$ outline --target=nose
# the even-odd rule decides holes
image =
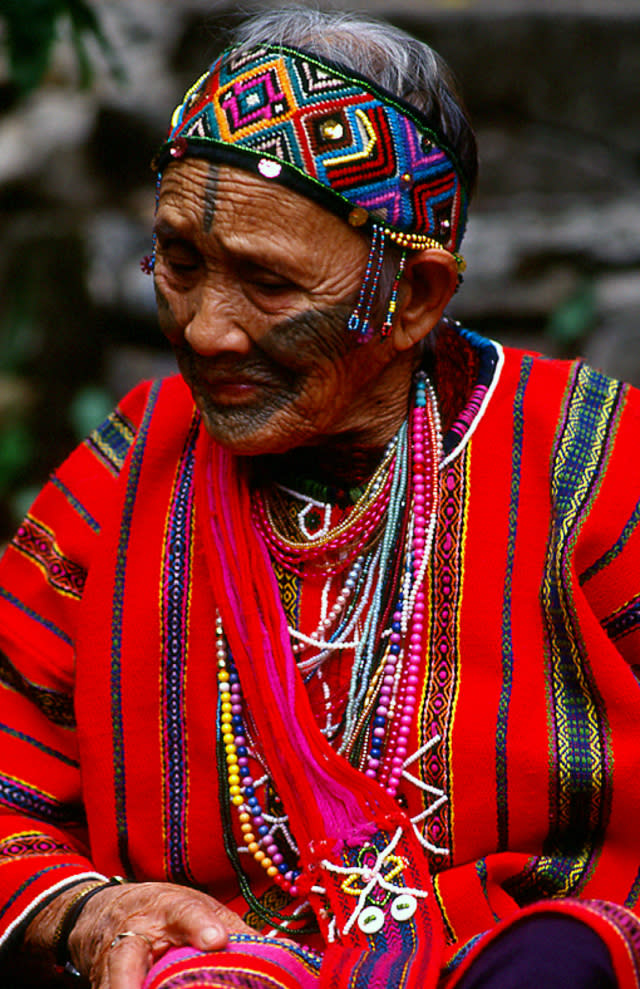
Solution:
[[[204,357],[211,357],[223,352],[247,353],[251,344],[250,339],[238,322],[229,299],[219,288],[207,287],[202,292],[196,303],[194,312],[184,330],[184,338],[193,351]]]

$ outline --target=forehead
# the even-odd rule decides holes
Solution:
[[[291,250],[313,244],[316,249],[324,244],[332,252],[337,245],[351,246],[362,245],[362,236],[333,214],[294,191],[234,167],[214,164],[202,159],[190,158],[170,165],[164,173],[160,187],[158,215],[194,232],[201,230],[206,218],[216,235],[231,243],[236,241],[269,242],[285,240]]]

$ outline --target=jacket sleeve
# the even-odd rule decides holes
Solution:
[[[7,946],[51,896],[82,879],[100,876],[92,866],[82,799],[73,703],[74,673],[74,639],[82,603],[83,589],[92,561],[100,551],[100,531],[145,404],[149,385],[141,385],[127,396],[114,412],[78,447],[49,480],[8,545],[0,564],[0,949]]]

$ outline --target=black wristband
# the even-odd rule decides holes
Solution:
[[[103,889],[126,882],[122,877],[114,877],[110,879],[100,882],[87,888],[77,895],[71,902],[63,916],[54,936],[53,949],[57,968],[75,976],[81,975],[73,964],[69,951],[68,939],[75,924],[81,912],[91,898]]]

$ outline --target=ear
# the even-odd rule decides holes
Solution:
[[[398,300],[392,333],[393,342],[397,351],[408,350],[424,339],[438,323],[458,284],[458,270],[454,257],[448,252],[435,247],[422,251],[409,253],[398,292]]]

